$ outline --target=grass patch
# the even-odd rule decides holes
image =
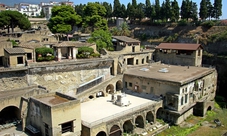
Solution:
[[[207,111],[206,116],[204,117],[191,116],[185,121],[186,123],[195,124],[191,127],[187,127],[189,128],[177,126],[172,126],[164,131],[158,134],[157,136],[188,136],[210,136],[223,135],[226,131],[227,133],[227,109],[222,109],[219,104],[220,103],[215,103],[215,109],[211,111]],[[216,126],[215,122],[214,124],[214,119],[219,119],[221,122],[223,126],[217,127],[214,126]],[[210,122],[208,123],[213,126],[216,128],[213,128],[209,126],[201,126],[202,121],[203,122],[205,121]],[[222,98],[223,97],[219,96],[215,99],[220,100],[222,100]]]

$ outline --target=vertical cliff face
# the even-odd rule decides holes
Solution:
[[[225,97],[226,99],[227,97],[227,95],[225,91],[227,87],[227,68],[226,70],[227,63],[227,59],[226,57],[214,55],[215,56],[203,56],[203,65],[209,66],[213,66],[217,69],[218,75],[218,80],[217,87],[218,85],[217,91],[217,95],[220,95]]]

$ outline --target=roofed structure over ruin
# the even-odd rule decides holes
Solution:
[[[35,99],[46,105],[49,105],[50,107],[60,104],[68,102],[77,100],[76,98],[72,97],[69,96],[61,93],[55,92],[56,93],[51,93],[40,95],[34,97],[33,99]]]
[[[87,43],[83,42],[73,41],[66,41],[59,43],[53,46],[56,47],[78,47],[89,46],[93,46],[94,44]]]
[[[191,66],[182,66],[168,65],[156,63],[154,63],[150,66],[146,66],[128,69],[124,74],[126,75],[130,75],[134,76],[143,77],[156,80],[162,81],[173,82],[183,84],[193,81],[193,80],[198,78],[209,74],[214,72],[216,70],[212,68],[199,67]]]
[[[197,44],[185,43],[161,43],[155,48],[158,49],[167,49],[182,50],[197,50],[199,48],[203,48],[201,44]]]
[[[119,41],[130,43],[135,43],[139,42],[140,44],[140,41],[126,36],[113,36],[111,37]]]
[[[5,48],[5,51],[9,54],[25,54],[26,53],[23,48]]]

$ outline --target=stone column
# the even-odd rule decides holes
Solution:
[[[72,59],[72,54],[71,56],[72,52],[71,54],[72,50],[71,51],[72,47],[68,47],[68,52],[69,56],[68,54],[68,59]]]
[[[77,50],[74,46],[72,49],[72,59],[76,59]]]
[[[57,57],[57,61],[61,61],[61,56],[62,56],[61,52],[61,48],[57,48],[57,53],[58,51]]]

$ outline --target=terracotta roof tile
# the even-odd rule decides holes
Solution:
[[[185,43],[163,43],[159,44],[156,48],[157,49],[169,49],[184,50],[197,50],[199,47],[204,48],[199,44]]]
[[[126,42],[130,43],[128,42],[140,42],[140,41],[126,36],[113,36],[111,37],[120,41]]]
[[[23,48],[6,48],[4,49],[7,53],[12,54],[25,54],[26,53]]]

